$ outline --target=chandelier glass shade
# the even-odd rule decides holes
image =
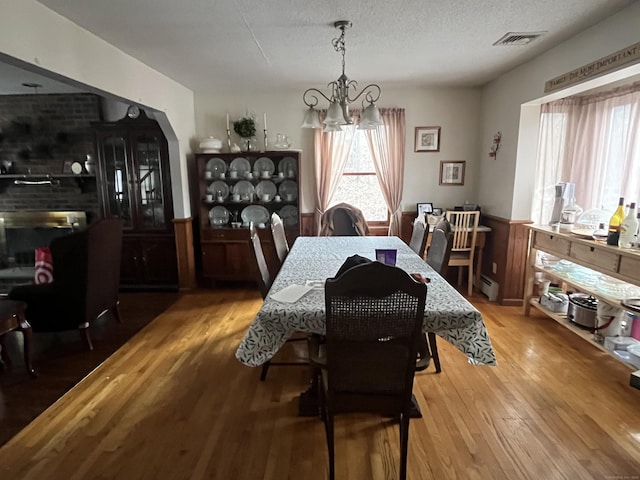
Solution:
[[[333,48],[342,55],[342,73],[338,79],[327,84],[330,91],[328,95],[315,88],[308,88],[303,95],[303,101],[308,108],[301,128],[322,128],[324,122],[324,131],[342,131],[341,125],[353,124],[349,110],[349,106],[360,99],[362,103],[362,111],[358,125],[358,129],[372,129],[383,124],[378,107],[374,104],[380,99],[381,89],[377,84],[368,84],[357,94],[357,82],[349,79],[345,73],[345,55],[346,51],[345,36],[345,31],[353,25],[350,21],[342,20],[334,23],[334,27],[341,31],[340,36],[332,40]],[[321,123],[319,113],[315,108],[319,102],[318,95],[329,102],[325,119]]]

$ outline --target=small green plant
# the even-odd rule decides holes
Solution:
[[[234,130],[240,137],[245,138],[250,138],[255,136],[256,132],[256,124],[255,119],[251,116],[246,116],[241,118],[233,123]]]

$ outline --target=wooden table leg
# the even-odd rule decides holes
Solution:
[[[311,367],[311,376],[308,389],[300,394],[298,404],[298,416],[314,417],[318,417],[320,413],[319,410],[319,402],[318,398],[319,392],[319,381],[320,373],[318,367]]]

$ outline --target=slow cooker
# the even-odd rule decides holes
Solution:
[[[596,329],[598,326],[597,312],[598,300],[594,297],[590,295],[582,293],[574,293],[569,295],[569,304],[567,312],[567,316],[569,320],[578,325],[592,329]]]

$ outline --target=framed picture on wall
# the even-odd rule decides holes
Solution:
[[[440,168],[439,185],[450,186],[460,186],[464,185],[465,168],[466,162],[464,161],[440,161]]]
[[[417,212],[418,216],[420,216],[426,214],[431,214],[433,211],[433,207],[432,203],[418,203],[417,206]]]
[[[415,127],[415,152],[439,152],[440,148],[440,133],[441,127],[437,126],[429,126],[425,127]]]

